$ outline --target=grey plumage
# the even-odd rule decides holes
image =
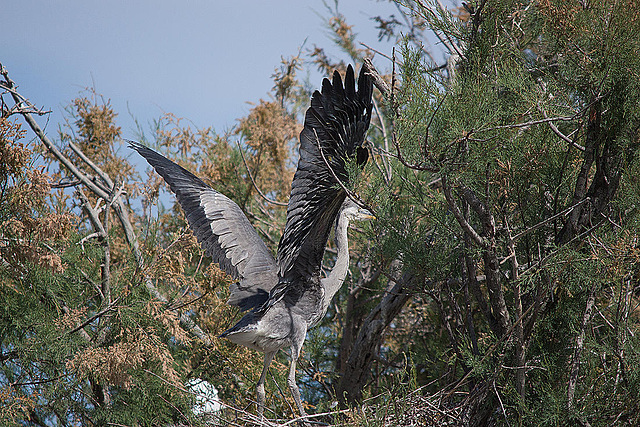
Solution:
[[[140,153],[156,171],[165,180],[176,195],[194,234],[205,251],[219,267],[237,281],[232,284],[229,303],[245,311],[265,303],[270,291],[278,281],[277,267],[272,255],[238,205],[227,197],[211,188],[193,174],[160,154],[138,143],[130,142],[130,146]]]
[[[295,366],[307,331],[324,317],[329,303],[344,281],[349,263],[347,232],[348,221],[372,218],[371,214],[359,208],[347,196],[336,177],[343,183],[348,183],[347,162],[354,160],[360,166],[367,162],[368,152],[363,146],[371,115],[372,79],[361,70],[356,88],[353,68],[348,66],[344,83],[339,73],[335,71],[332,82],[324,78],[321,92],[314,91],[300,137],[300,155],[287,208],[287,220],[275,260],[239,207],[231,200],[208,186],[193,174],[152,150],[134,142],[130,146],[140,153],[166,181],[176,196],[196,237],[208,255],[236,280],[231,287],[229,303],[249,311],[238,323],[221,335],[234,342],[265,352],[265,365],[257,385],[258,409],[262,416],[264,400],[264,382],[269,364],[278,350],[291,346],[291,364],[288,383],[300,413],[304,412],[295,379]],[[321,265],[329,233],[335,225],[338,254],[334,268],[326,278],[320,279]]]

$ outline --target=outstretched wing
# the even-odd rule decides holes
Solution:
[[[262,305],[267,299],[270,291],[278,281],[278,271],[273,257],[253,227],[237,204],[227,197],[211,188],[193,174],[160,154],[136,142],[130,142],[130,147],[136,150],[164,179],[176,195],[192,230],[204,250],[221,269],[237,280],[231,286],[231,294],[228,302],[246,310]]]
[[[277,261],[279,267],[280,283],[277,290],[279,294],[293,284],[305,284],[310,277],[319,275],[322,260],[329,234],[346,194],[336,178],[345,184],[349,180],[346,165],[348,159],[355,159],[359,165],[364,165],[369,155],[363,144],[370,121],[372,106],[372,80],[362,69],[359,76],[357,92],[353,69],[350,65],[346,71],[344,86],[339,73],[335,70],[332,82],[324,78],[321,92],[316,91],[312,96],[310,108],[306,111],[304,127],[300,137],[300,154],[297,171],[294,176],[290,198],[288,205],[286,226],[278,248]]]

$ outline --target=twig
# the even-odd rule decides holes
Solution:
[[[280,202],[269,199],[259,188],[256,183],[244,156],[243,150],[241,148],[240,143],[236,142],[244,164],[254,188],[264,200],[271,204],[279,206],[288,206],[288,203]]]
[[[453,41],[448,33],[444,31],[442,32],[445,34],[446,40],[442,38],[442,37],[435,28],[432,28],[432,31],[436,36],[445,46],[451,54],[457,54],[460,58],[465,58],[464,54],[454,41]],[[435,13],[420,0],[415,0],[421,7],[424,12],[428,12],[432,17],[432,19],[438,19]],[[443,12],[447,9],[443,5],[439,2],[439,6]],[[427,21],[429,21],[429,17],[424,16]]]
[[[370,58],[365,58],[363,65],[367,74],[371,76],[374,84],[382,94],[384,98],[388,98],[391,93],[391,89],[387,83],[376,69],[372,62]]]
[[[533,125],[552,122],[557,121],[568,121],[575,120],[575,115],[573,116],[566,116],[556,117],[534,120],[528,122],[511,124],[507,125],[501,125],[489,128],[479,129],[475,131],[471,131],[470,133],[474,133],[485,132],[502,129],[509,129],[527,127]]]
[[[393,61],[395,60],[391,57],[372,47],[363,42],[360,42],[361,45],[375,53],[391,61]],[[365,61],[369,60],[367,59],[369,58],[365,58]]]
[[[338,177],[325,156],[322,148],[320,142],[319,138],[315,129],[314,128],[314,132],[318,149],[325,164],[331,173],[334,178],[343,190],[348,195],[350,199],[362,208],[369,210],[371,213],[375,214],[374,210],[361,199],[358,195],[347,188]]]
[[[482,358],[475,366],[482,366],[486,359],[490,357],[499,345],[507,339],[515,329],[516,325],[523,321],[523,318],[527,316],[534,306],[532,304],[509,328],[496,342],[491,345]],[[448,393],[444,395],[444,398],[449,398],[471,375],[475,371],[472,369],[464,375],[451,389]]]
[[[466,220],[462,214],[459,208],[453,199],[450,188],[448,184],[448,179],[444,175],[441,180],[443,190],[445,197],[450,209],[458,222],[463,229],[480,247],[486,247],[486,242],[470,224]]]
[[[465,56],[460,47],[455,41],[453,41],[449,34],[445,32],[445,36],[446,36],[449,42],[453,47],[456,52],[460,58],[465,58]],[[447,10],[441,1],[442,0],[436,0],[438,7],[443,13],[447,13],[448,11]]]
[[[426,128],[425,132],[424,151],[425,157],[428,157],[428,145],[429,131],[435,117],[446,98],[448,93],[449,92],[445,92],[441,99],[439,101],[431,116]]]
[[[522,311],[523,309],[521,295],[521,288],[519,280],[519,269],[514,240],[512,237],[510,228],[505,214],[504,222],[506,229],[508,241],[508,248],[511,253],[511,280],[514,285],[513,291],[516,315],[518,318],[522,317]],[[525,399],[525,384],[526,380],[525,369],[526,365],[525,356],[525,347],[523,322],[520,322],[515,329],[516,333],[516,357],[517,365],[516,378],[517,380],[516,385],[517,391],[522,401]]]
[[[9,384],[13,387],[29,385],[35,385],[44,384],[60,380],[61,379],[69,376],[69,374],[64,374],[66,375],[61,375],[56,377],[43,380],[32,381],[30,382],[25,382],[20,383],[18,382]]]
[[[179,305],[174,306],[172,305],[168,307],[173,310],[178,310],[184,307],[194,303],[199,300],[203,299],[204,298],[208,295],[208,292],[204,292],[203,294],[190,300],[191,301],[184,302]]]
[[[118,297],[110,304],[106,308],[95,314],[86,320],[75,328],[67,332],[67,335],[70,335],[82,329],[96,319],[100,317],[110,311],[114,310],[116,304],[121,297]]]
[[[559,217],[564,215],[570,212],[577,207],[590,200],[591,199],[588,197],[569,207],[562,211],[552,216],[517,234],[513,236],[513,240],[515,241],[527,234],[536,230]]]
[[[553,122],[548,122],[549,125],[552,131],[563,140],[579,150],[583,152],[585,151],[585,147],[582,146],[578,144],[572,139],[569,136],[565,135],[561,132],[559,130],[555,125]],[[574,134],[577,130],[576,128],[570,135]],[[546,118],[546,114],[543,113],[545,116]]]
[[[321,413],[302,416],[299,416],[282,424],[279,425],[282,427],[287,426],[297,422],[309,419],[314,418],[331,415],[346,413],[350,411],[350,409],[343,409],[341,410]]]
[[[502,400],[497,390],[495,382],[495,378],[492,382],[493,388],[497,397],[504,416],[508,427],[509,426],[510,426],[508,417],[507,416]]]
[[[380,111],[378,103],[374,97],[373,99],[373,108],[380,123],[380,126],[384,143],[385,149],[388,150],[389,141],[389,137],[387,129],[384,118]],[[390,182],[392,175],[392,169],[391,165],[388,160],[384,157],[382,157],[382,161],[385,167],[386,171],[383,175],[386,183]]]

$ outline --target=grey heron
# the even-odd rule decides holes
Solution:
[[[259,416],[263,417],[265,397],[264,384],[269,365],[278,350],[290,347],[291,355],[288,384],[300,414],[306,416],[295,377],[296,364],[308,329],[317,324],[325,315],[332,299],[345,280],[349,264],[347,228],[350,221],[372,218],[371,212],[361,208],[348,197],[344,184],[348,182],[347,161],[354,161],[361,167],[367,162],[368,152],[363,145],[371,117],[372,103],[372,79],[361,69],[356,86],[353,67],[349,66],[345,75],[344,86],[340,74],[335,70],[332,81],[324,78],[321,91],[315,91],[305,116],[304,127],[300,135],[299,162],[292,182],[285,227],[275,259],[237,204],[207,185],[193,174],[140,143],[130,142],[131,147],[143,156],[166,181],[176,196],[196,237],[205,251],[220,267],[234,278],[228,302],[247,312],[239,322],[221,335],[233,342],[264,352],[264,366],[256,388]],[[335,225],[337,255],[335,265],[327,277],[321,279],[321,264],[331,229]]]

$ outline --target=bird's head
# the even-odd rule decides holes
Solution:
[[[349,199],[347,199],[344,204],[341,214],[350,221],[356,221],[371,220],[376,218],[370,211],[366,209],[361,207]]]

